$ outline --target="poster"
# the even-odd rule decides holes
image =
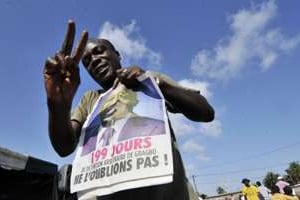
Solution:
[[[80,199],[90,196],[98,196],[110,194],[118,191],[135,188],[168,183],[172,181],[173,169],[170,129],[163,97],[153,78],[145,74],[137,78],[141,83],[139,88],[135,91],[127,88],[120,83],[114,90],[110,90],[100,96],[82,128],[82,132],[77,152],[73,164],[71,179],[71,192],[77,192]]]

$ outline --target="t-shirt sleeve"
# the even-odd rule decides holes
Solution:
[[[150,71],[145,72],[147,73],[154,77],[154,79],[159,78],[157,79],[162,80],[175,87],[200,94],[200,91],[198,90],[186,87],[179,84],[168,76],[164,74],[158,72]],[[170,101],[169,103],[166,99],[166,103],[167,109],[168,111],[174,113],[178,113],[179,111]]]
[[[242,195],[244,195],[245,197],[246,193],[244,186],[242,189]]]
[[[78,105],[72,110],[71,115],[71,120],[76,121],[82,125],[83,125],[86,120],[88,115],[92,110],[94,104],[98,98],[99,96],[99,92],[97,91],[87,91],[83,96],[80,101]]]
[[[259,190],[259,188],[254,186],[257,193],[261,192]]]

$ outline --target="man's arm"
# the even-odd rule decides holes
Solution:
[[[188,118],[191,120],[196,121],[209,122],[213,120],[214,118],[214,110],[207,101],[202,95],[194,91],[185,89],[181,87],[177,87],[176,85],[171,84],[163,79],[159,79],[158,82],[159,82],[159,86],[164,96],[168,102],[169,102],[176,108],[177,112],[179,112],[183,114]]]
[[[61,156],[66,156],[73,152],[78,141],[78,137],[80,133],[81,127],[79,123],[71,121],[70,114],[72,103],[74,96],[80,83],[80,80],[78,64],[85,48],[88,37],[88,33],[84,31],[79,42],[78,46],[71,56],[75,34],[75,23],[70,20],[64,42],[60,51],[56,53],[54,57],[49,57],[46,61],[43,73],[46,92],[49,117],[49,135],[52,145],[57,153]]]
[[[242,194],[243,198],[244,196],[244,200],[247,200],[247,194],[244,187],[243,186],[242,192],[241,190]]]
[[[49,132],[49,137],[52,145],[55,150],[59,155],[63,157],[67,156],[72,153],[75,149],[76,148],[81,131],[81,126],[78,122],[70,120],[70,110],[69,108],[57,106],[57,105],[53,106],[48,102],[48,107],[49,117],[48,115],[49,120],[48,124]]]
[[[214,110],[207,101],[202,95],[195,91],[186,89],[180,86],[169,81],[158,73],[154,72],[148,72],[156,79],[161,90],[166,100],[175,108],[174,112],[178,112],[183,114],[191,120],[196,121],[209,122],[214,119]],[[145,73],[144,70],[137,66],[132,66],[127,68],[123,68],[117,71],[118,79],[120,81],[128,87],[133,88],[137,87],[138,84],[137,77]]]

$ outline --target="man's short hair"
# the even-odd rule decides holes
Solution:
[[[272,194],[276,193],[280,193],[280,190],[278,186],[274,184],[273,184],[270,189]]]
[[[102,38],[90,38],[89,37],[88,42],[102,44],[100,43],[104,44],[104,45],[109,47],[119,55],[119,53],[114,46],[109,40]]]
[[[249,183],[251,181],[249,179],[245,178],[243,179],[242,179],[241,183],[246,184],[244,183]]]
[[[256,183],[257,186],[261,186],[261,184],[258,180]]]
[[[293,191],[292,187],[288,186],[286,186],[283,188],[284,194],[289,195],[293,195]]]

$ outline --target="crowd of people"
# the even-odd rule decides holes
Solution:
[[[263,185],[258,181],[254,184],[251,184],[250,180],[246,178],[245,178],[240,182],[244,185],[242,189],[242,194],[240,200],[299,200],[299,199],[292,188],[289,183],[284,180],[283,177],[279,176],[276,183],[274,184],[269,188],[268,188]]]

